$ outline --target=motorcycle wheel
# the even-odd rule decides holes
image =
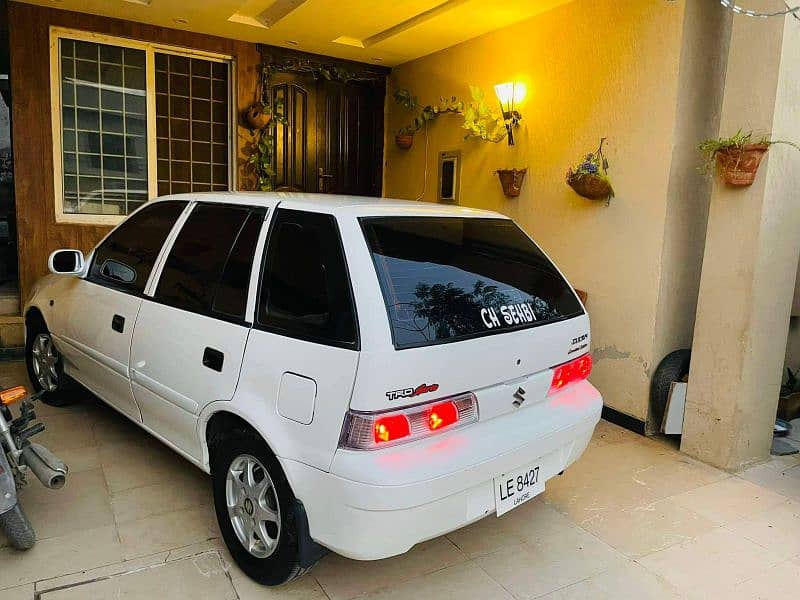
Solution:
[[[5,513],[0,514],[0,528],[5,534],[13,547],[19,550],[25,550],[29,549],[34,545],[36,540],[35,531],[24,513],[20,505],[17,504]]]

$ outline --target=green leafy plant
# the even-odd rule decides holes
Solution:
[[[440,115],[448,113],[452,113],[459,114],[463,112],[464,106],[463,102],[458,100],[454,95],[449,98],[440,98],[439,104],[426,105],[422,108],[412,122],[398,130],[398,135],[412,135],[426,126],[429,122],[434,120]],[[395,101],[401,106],[407,110],[414,111],[418,110],[419,104],[417,97],[412,95],[407,89],[398,89],[393,94]]]
[[[484,91],[477,86],[470,85],[472,102],[463,109],[464,122],[462,127],[468,131],[464,139],[475,138],[495,143],[502,141],[507,135],[506,123],[500,111],[489,107],[484,98]]]
[[[274,165],[274,137],[277,124],[285,125],[288,121],[283,113],[283,104],[282,100],[277,100],[273,105],[265,104],[265,110],[272,110],[272,119],[263,129],[252,131],[253,139],[246,147],[246,151],[249,155],[247,161],[255,173],[257,188],[261,191],[270,191],[274,189],[274,180],[276,173]]]
[[[396,103],[409,112],[415,112],[418,107],[418,98],[412,95],[408,89],[402,88],[394,90],[393,97]]]
[[[784,140],[772,140],[769,133],[755,139],[753,131],[744,132],[740,128],[734,135],[726,138],[721,137],[719,138],[705,140],[699,144],[698,148],[702,155],[704,160],[702,169],[706,172],[711,172],[715,164],[717,155],[723,151],[727,151],[731,149],[741,149],[750,144],[760,144],[770,146],[777,144],[786,144],[800,151],[800,146],[793,142]]]

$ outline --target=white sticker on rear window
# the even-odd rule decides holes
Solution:
[[[534,322],[536,319],[533,308],[529,303],[521,303],[517,304],[503,305],[496,309],[492,307],[487,307],[480,310],[481,319],[487,329],[491,329],[502,326],[504,324],[508,326]]]

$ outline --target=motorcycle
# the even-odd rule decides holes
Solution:
[[[67,465],[42,445],[31,442],[31,437],[45,430],[45,425],[37,421],[33,403],[41,396],[41,392],[29,395],[23,385],[0,391],[0,476],[0,529],[8,538],[12,546],[20,550],[26,550],[34,545],[36,538],[34,530],[18,502],[17,490],[27,485],[31,472],[45,486],[52,489],[59,489],[65,484],[68,471]],[[10,407],[19,402],[19,416],[14,418]]]

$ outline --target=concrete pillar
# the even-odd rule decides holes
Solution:
[[[800,153],[787,146],[773,146],[762,164],[754,184],[748,188],[730,188],[716,178],[711,196],[692,351],[693,350],[681,449],[688,454],[724,469],[735,470],[768,457],[779,391],[800,242]],[[800,140],[800,78],[797,74],[796,56],[800,56],[800,22],[792,18],[755,19],[737,15],[731,31],[719,133],[725,137],[741,129],[773,134],[773,138]]]

